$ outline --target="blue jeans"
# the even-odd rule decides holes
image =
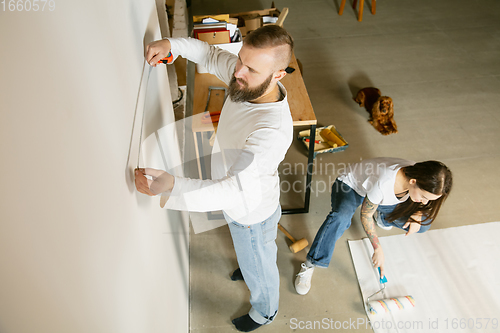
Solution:
[[[332,184],[331,201],[331,210],[316,235],[313,243],[307,255],[307,259],[316,266],[323,267],[328,267],[333,253],[336,242],[351,225],[351,220],[356,210],[362,203],[365,198],[358,194],[350,187],[338,179]],[[397,205],[386,206],[379,205],[377,209],[382,219],[385,226],[395,226],[408,232],[408,228],[404,229],[403,226],[406,223],[410,216],[399,219],[393,222],[388,222],[385,217],[394,210]],[[430,225],[422,225],[419,232],[426,232],[430,227]]]
[[[277,235],[277,226],[281,216],[281,206],[278,206],[275,212],[268,218],[262,222],[250,225],[244,225],[232,220],[228,215],[224,214],[229,226],[239,266],[245,282],[250,291],[250,302],[252,307],[248,314],[257,324],[267,324],[272,322],[278,310],[279,302],[279,274],[277,264],[277,246],[275,242]]]

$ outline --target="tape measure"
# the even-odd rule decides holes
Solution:
[[[173,56],[170,51],[167,56],[159,61],[157,62],[160,63],[167,64],[171,64],[173,61]]]

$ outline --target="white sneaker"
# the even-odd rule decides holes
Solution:
[[[385,230],[391,230],[392,228],[392,226],[385,226],[382,221],[378,211],[375,211],[373,217],[378,227],[379,227]]]
[[[307,267],[305,263],[302,263],[300,272],[296,275],[295,284],[295,288],[297,293],[301,295],[304,295],[308,293],[311,287],[311,283],[312,275],[314,271],[314,267]]]

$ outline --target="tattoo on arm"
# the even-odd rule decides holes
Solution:
[[[379,205],[371,203],[366,196],[362,204],[361,211],[361,222],[364,229],[374,249],[380,248],[380,243],[377,235],[375,229],[375,225],[373,215]]]

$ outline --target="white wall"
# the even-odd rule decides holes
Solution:
[[[141,104],[136,118],[134,113],[142,73],[144,44],[160,37],[155,0],[108,0],[66,1],[56,0],[55,11],[33,12],[0,10],[0,333],[82,332],[91,333],[184,332],[188,329],[189,266],[188,261],[188,226],[182,214],[159,209],[157,201],[137,193],[133,185],[132,170],[137,162],[138,130],[142,109]],[[148,96],[158,97],[147,110],[145,136],[173,120],[169,90],[164,67],[158,67],[151,77]],[[170,158],[175,158],[178,148],[173,140],[166,143]]]

